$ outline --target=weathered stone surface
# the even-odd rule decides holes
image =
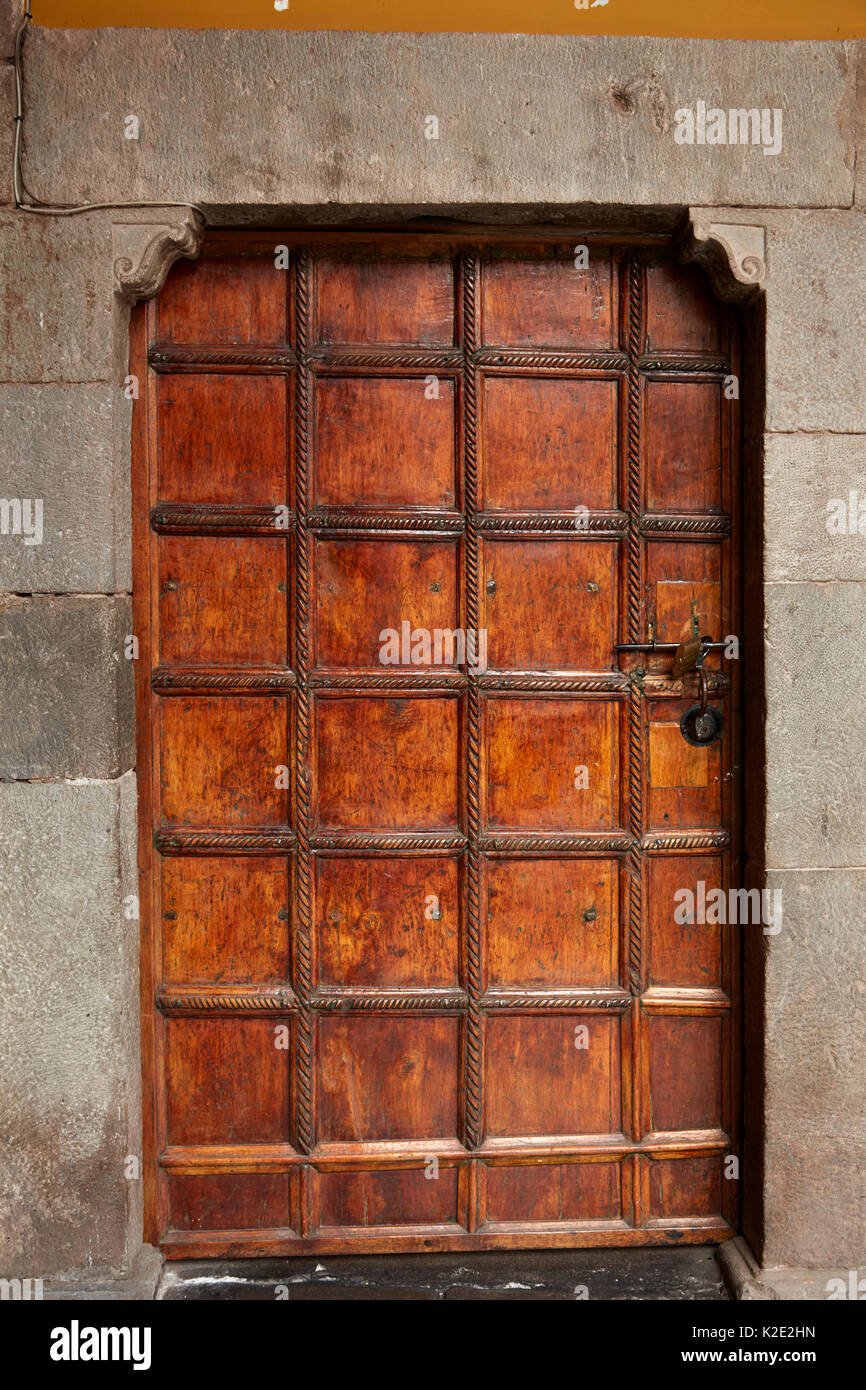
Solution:
[[[23,10],[23,5],[20,0],[0,0],[0,60],[4,60],[12,56],[14,52],[14,39]]]
[[[128,446],[132,403],[124,398],[122,390],[105,385],[42,385],[34,386],[0,385],[0,496],[5,499],[42,499],[42,544],[26,544],[22,535],[0,534],[0,591],[20,593],[113,592],[131,589],[129,470]]]
[[[718,1259],[733,1297],[747,1301],[827,1301],[832,1293],[838,1294],[840,1279],[845,1290],[845,1298],[851,1298],[852,1275],[855,1282],[864,1277],[864,1271],[838,1266],[821,1269],[799,1268],[761,1268],[746,1241],[740,1237],[724,1242],[718,1249]]]
[[[765,436],[764,447],[765,469],[764,574],[767,581],[808,580],[866,580],[866,435],[835,435],[777,434]],[[849,531],[851,515],[858,526],[860,500],[863,504],[863,529],[841,535],[828,531],[828,521],[835,525],[843,503]],[[849,493],[857,493],[852,505]]]
[[[12,173],[13,148],[14,74],[12,65],[4,64],[0,67],[0,115],[2,115],[2,129],[0,129],[0,158],[2,162],[0,169],[0,205],[11,205],[14,201],[14,189]]]
[[[848,213],[767,213],[768,246],[766,382],[766,428],[770,431],[808,430],[866,433],[866,215],[854,210]]]
[[[0,1186],[0,1269],[4,1277],[47,1277],[78,1269],[122,1270],[128,1259],[126,1232],[132,1198],[123,1165],[129,1150],[129,1119],[138,1103],[128,1084],[137,1051],[136,975],[128,967],[139,923],[124,918],[123,898],[137,890],[121,848],[121,802],[129,796],[135,778],[129,773],[120,782],[77,785],[0,784],[0,897],[3,903],[0,964],[3,1105],[0,1109]]]
[[[113,296],[111,230],[110,218],[102,212],[60,219],[20,211],[0,213],[0,382],[30,382],[53,381],[69,383],[101,381],[123,382],[123,363],[116,354],[123,335],[118,331],[123,312]],[[83,147],[89,148],[90,136]]]
[[[138,1173],[142,1168],[142,1107],[140,982],[140,919],[138,912],[139,877],[138,872],[137,781],[134,773],[126,773],[118,781],[117,839],[124,911],[120,933],[122,952],[121,968],[124,1017],[124,1034],[118,1052],[117,1076],[123,1093],[122,1134],[125,1139],[126,1154],[139,1159]],[[125,1230],[126,1250],[124,1270],[145,1283],[155,1277],[163,1259],[148,1247],[141,1248],[143,1217],[143,1184],[141,1178],[126,1180],[127,1205]],[[136,910],[129,916],[132,900]]]
[[[850,1267],[866,1263],[866,1141],[862,1130],[866,1107],[866,1077],[863,1066],[863,1040],[866,1030],[866,869],[841,870],[769,873],[766,887],[782,892],[782,930],[767,938],[767,999],[765,1011],[765,1218],[766,1240],[762,1263],[769,1266]]]
[[[66,1277],[49,1279],[44,1286],[44,1301],[150,1301],[156,1297],[164,1262],[160,1251],[150,1245],[142,1245],[136,1251],[130,1252],[130,1258],[123,1270],[91,1272],[87,1270],[71,1270]],[[134,1190],[140,1189],[140,1183],[127,1185]]]
[[[126,636],[132,633],[131,605],[127,597],[7,597],[0,598],[0,705],[5,713],[0,728],[0,779],[115,777],[134,766],[133,666],[123,653]]]
[[[768,584],[765,588],[766,618],[765,673],[767,708],[766,739],[767,830],[766,865],[775,868],[822,868],[866,865],[866,714],[857,662],[866,645],[866,584],[853,582]]]
[[[244,218],[244,209],[264,204],[275,210],[325,208],[330,204],[463,206],[477,209],[486,204],[850,206],[853,194],[855,44],[777,43],[492,34],[397,34],[104,29],[91,31],[33,30],[25,54],[32,101],[26,131],[26,171],[32,189],[45,200],[68,201],[142,198],[195,201],[221,216]],[[767,157],[758,146],[676,144],[674,113],[699,101],[723,107],[783,110],[782,153]],[[125,116],[140,120],[139,140],[124,138]],[[425,139],[426,116],[439,116],[439,139]]]
[[[856,173],[855,204],[860,207],[866,207],[866,40],[859,40],[857,47],[857,66],[858,74],[856,104]]]

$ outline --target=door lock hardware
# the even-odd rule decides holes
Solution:
[[[681,716],[680,727],[683,738],[692,746],[708,746],[718,741],[724,734],[724,720],[721,710],[708,704],[708,676],[703,663],[711,650],[725,650],[726,644],[697,634],[678,644],[665,643],[623,644],[617,646],[616,651],[673,652],[671,674],[674,679],[684,678],[694,672],[698,676],[700,703],[692,706]]]
[[[700,704],[692,706],[682,715],[680,726],[683,737],[690,745],[700,747],[711,745],[722,738],[724,731],[724,720],[721,710],[708,704],[708,678],[706,670],[701,666],[697,668],[700,694]]]
[[[664,642],[634,643],[617,644],[614,649],[618,652],[635,652],[664,654],[668,652],[676,654],[685,649],[691,649],[694,645],[702,652],[701,662],[710,651],[725,650],[728,644],[722,641],[717,642],[705,637],[693,637],[682,643]],[[696,668],[699,664],[696,659],[692,666],[683,666],[683,671]]]

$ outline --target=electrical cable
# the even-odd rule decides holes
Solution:
[[[182,207],[197,212],[205,219],[204,210],[192,202],[157,201],[147,200],[95,203],[76,205],[49,204],[31,194],[24,180],[21,165],[21,137],[24,118],[22,66],[21,56],[24,36],[32,18],[30,6],[31,0],[25,0],[21,21],[16,32],[14,50],[15,100],[13,154],[13,195],[15,208],[34,214],[60,217],[100,210],[153,207],[158,208]]]

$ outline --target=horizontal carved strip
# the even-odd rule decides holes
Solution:
[[[241,1173],[278,1171],[303,1165],[309,1162],[308,1156],[298,1152],[288,1144],[248,1144],[194,1145],[168,1145],[159,1155],[160,1168],[170,1172],[183,1173]]]
[[[634,845],[631,837],[624,832],[610,834],[509,834],[501,833],[489,834],[481,838],[478,847],[481,852],[543,851],[560,852],[586,852],[613,853],[626,852]]]
[[[313,850],[452,850],[464,849],[466,845],[466,837],[457,832],[444,834],[436,832],[390,833],[336,832],[313,834],[310,844]]]
[[[149,364],[158,371],[187,368],[228,368],[259,367],[287,370],[301,363],[313,371],[350,369],[411,370],[431,369],[458,370],[468,363],[479,368],[500,367],[528,370],[543,370],[624,372],[629,364],[627,354],[617,351],[564,352],[555,350],[482,348],[466,357],[460,348],[400,348],[368,350],[350,348],[321,348],[299,355],[288,346],[235,345],[223,348],[194,345],[155,345],[148,351]],[[653,354],[644,353],[638,357],[638,369],[646,373],[724,376],[730,369],[726,358]]]
[[[678,851],[724,848],[730,845],[730,837],[727,831],[688,831],[654,832],[644,835],[639,846],[643,850]]]
[[[182,347],[155,346],[151,348],[148,356],[150,364],[156,371],[167,371],[179,368],[209,368],[258,367],[285,369],[296,365],[296,354],[288,347],[235,346],[224,348],[191,345]]]
[[[619,1013],[625,1012],[631,1005],[631,996],[621,991],[612,992],[592,991],[490,991],[481,998],[482,1007],[492,1010],[541,1010],[570,1009],[595,1010]]]
[[[152,688],[162,693],[183,693],[198,690],[221,694],[230,694],[241,692],[245,694],[264,693],[291,689],[296,683],[296,675],[292,670],[230,671],[209,670],[185,671],[159,668],[152,673]]]
[[[691,1016],[703,1014],[718,1015],[731,1011],[732,1000],[723,990],[716,988],[653,987],[643,992],[640,999],[642,1011],[662,1015],[681,1015]]]
[[[161,1169],[175,1173],[233,1173],[277,1171],[311,1165],[318,1171],[375,1171],[424,1166],[428,1154],[436,1154],[441,1164],[476,1160],[480,1156],[495,1166],[523,1163],[557,1165],[563,1162],[595,1162],[601,1153],[615,1161],[640,1152],[655,1157],[686,1157],[716,1154],[720,1156],[730,1151],[731,1139],[723,1130],[705,1131],[655,1132],[636,1142],[620,1133],[566,1140],[545,1137],[486,1140],[480,1150],[468,1151],[456,1140],[441,1140],[320,1144],[309,1154],[298,1153],[289,1144],[175,1145],[165,1147],[158,1157]]]
[[[723,376],[731,370],[727,359],[720,357],[685,356],[672,354],[655,354],[645,353],[638,356],[637,364],[640,370],[646,373],[655,372],[667,374],[677,374]]]
[[[295,835],[288,829],[265,829],[253,831],[229,831],[201,830],[170,827],[156,832],[154,838],[155,847],[159,853],[218,853],[225,852],[246,853],[269,852],[289,852],[295,848]]]
[[[403,531],[460,534],[465,528],[465,520],[459,512],[440,513],[413,513],[394,509],[389,511],[367,511],[343,508],[316,508],[308,515],[308,526],[313,529],[348,531]]]
[[[367,672],[343,673],[313,672],[308,679],[308,685],[312,688],[326,690],[367,690],[398,689],[402,690],[461,689],[468,685],[467,677],[459,673],[428,673],[419,669],[417,672],[412,670],[389,670],[382,675]]]
[[[402,369],[419,370],[425,368],[445,370],[459,369],[465,364],[462,350],[453,348],[433,349],[419,349],[403,348],[368,350],[335,348],[331,349],[317,349],[303,355],[303,363],[314,371],[322,369],[340,370],[348,368],[397,370]]]
[[[469,997],[461,990],[441,991],[375,991],[321,991],[313,996],[309,1002],[315,1011],[344,1013],[369,1012],[460,1010],[466,1007]]]
[[[682,698],[692,697],[696,690],[696,678],[692,677],[682,680],[671,680],[662,674],[648,673],[633,681],[646,695],[653,698],[661,697]],[[727,693],[731,687],[731,681],[726,673],[705,668],[707,678],[707,687],[710,693],[721,694]]]
[[[244,988],[240,987],[189,987],[166,987],[156,991],[156,1005],[164,1013],[285,1013],[292,1012],[298,1008],[298,1001],[292,990],[287,987]]]
[[[711,535],[728,536],[731,531],[731,517],[726,515],[710,516],[695,516],[656,513],[642,515],[640,522],[640,530],[642,534],[656,536]]]
[[[560,511],[556,512],[526,512],[505,514],[492,512],[478,512],[474,519],[475,527],[481,532],[554,534],[578,537],[585,535],[597,538],[614,537],[624,534],[628,527],[628,514],[616,511]]]
[[[295,528],[294,512],[283,506],[228,507],[213,505],[181,505],[161,504],[151,511],[151,526],[159,533],[195,532],[207,534],[256,533],[264,532],[285,535]]]
[[[509,367],[521,369],[576,370],[595,370],[624,372],[629,364],[627,354],[617,351],[567,352],[536,350],[511,350],[487,347],[472,354],[471,361],[479,367]]]
[[[578,693],[625,693],[628,689],[628,680],[622,673],[613,672],[602,675],[551,675],[488,673],[478,678],[478,685],[485,691],[569,692]]]

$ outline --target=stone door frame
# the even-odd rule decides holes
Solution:
[[[582,235],[648,235],[673,243],[679,260],[702,266],[718,299],[741,306],[744,321],[743,392],[743,495],[761,491],[761,451],[749,448],[748,420],[762,421],[764,404],[763,348],[764,344],[767,228],[761,221],[742,221],[742,210],[689,207],[660,235],[659,220],[670,222],[670,213],[637,207],[625,223],[618,208],[615,231],[601,219],[585,220],[547,205],[532,220],[531,209],[515,208],[513,217],[500,215],[494,220],[505,228],[551,225],[554,210],[558,231],[570,223]],[[127,307],[158,294],[177,259],[197,259],[208,235],[204,220],[196,209],[172,207],[123,214],[124,220],[111,222],[113,286],[118,302]],[[723,1264],[733,1287],[740,1291],[754,1283],[761,1264],[749,1241],[760,1251],[763,1226],[763,1132],[764,1080],[760,1065],[763,1057],[762,1038],[747,1026],[744,1042],[743,1087],[742,1236],[723,1245]],[[763,613],[745,606],[743,642],[749,656],[749,674],[744,680],[745,716],[746,887],[763,887],[763,842],[764,772],[762,711],[766,705],[761,658]],[[762,949],[747,933],[743,945],[743,1007],[745,1019],[765,1016],[764,975]],[[329,222],[336,232],[351,227],[412,229],[413,216],[422,217],[431,229],[430,207],[400,208],[398,218],[381,214],[359,223],[356,210],[333,208]],[[761,553],[744,547],[743,579],[745,592],[760,595]],[[256,207],[240,208],[239,224],[256,227]],[[124,340],[117,348],[124,361],[128,352],[128,315],[122,315]],[[476,216],[459,226],[491,225],[480,208]],[[137,843],[128,846],[130,862],[137,863]]]

